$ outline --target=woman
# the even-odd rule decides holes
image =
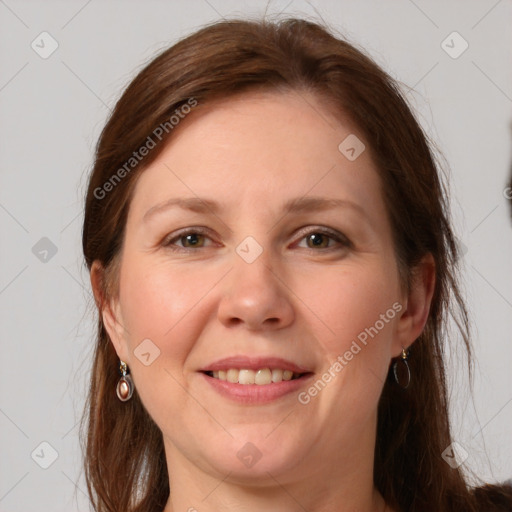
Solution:
[[[227,21],[206,27],[159,55],[133,80],[117,104],[99,140],[86,200],[83,247],[99,312],[98,334],[86,420],[86,479],[96,511],[264,510],[279,511],[444,511],[511,510],[512,490],[503,485],[469,489],[450,433],[442,346],[448,312],[455,315],[469,354],[466,311],[457,286],[457,249],[448,219],[447,200],[426,138],[394,83],[373,61],[317,24],[293,19],[278,23]]]

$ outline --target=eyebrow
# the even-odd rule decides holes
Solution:
[[[320,211],[324,211],[339,208],[351,208],[361,214],[369,221],[367,212],[358,204],[348,200],[310,196],[303,196],[303,197],[292,199],[286,202],[283,207],[283,214],[296,213],[306,213]],[[189,198],[174,198],[167,200],[152,207],[144,214],[143,221],[147,221],[150,217],[173,208],[178,208],[198,213],[209,213],[217,215],[220,211],[221,207],[219,203],[211,199],[195,197]]]
[[[203,199],[196,197],[190,198],[174,198],[167,200],[152,207],[144,214],[143,221],[147,221],[152,216],[156,214],[161,213],[169,209],[176,207],[186,210],[198,213],[210,213],[217,214],[220,209],[220,205],[215,201],[207,199]]]
[[[306,213],[316,211],[322,211],[339,208],[350,208],[356,210],[363,215],[367,216],[366,211],[358,204],[352,201],[348,200],[309,196],[305,196],[300,198],[290,200],[284,205],[284,213]]]

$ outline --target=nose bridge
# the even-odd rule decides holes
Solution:
[[[236,248],[233,260],[233,280],[243,288],[245,284],[252,283],[252,289],[259,287],[269,292],[278,290],[269,290],[276,287],[276,275],[273,267],[276,267],[275,257],[273,258],[271,249],[267,247],[257,246],[254,240],[246,239]]]
[[[278,277],[275,268],[279,266],[273,265],[273,257],[271,249],[264,248],[253,237],[248,237],[238,245],[233,256],[233,266],[219,306],[219,319],[226,325],[244,324],[249,329],[281,328],[293,322],[294,312],[289,293]]]

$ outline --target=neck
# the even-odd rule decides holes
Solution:
[[[224,474],[217,473],[213,468],[192,463],[166,438],[165,442],[169,473],[171,494],[163,512],[216,512],[223,509],[238,512],[253,510],[263,510],[274,512],[369,512],[390,512],[380,494],[375,488],[373,482],[373,457],[375,438],[375,430],[372,425],[368,432],[359,432],[358,439],[346,444],[352,449],[334,451],[327,444],[324,449],[318,449],[297,467],[282,473],[267,471],[256,478],[243,479],[228,471]],[[327,434],[324,439],[331,438]]]
[[[186,482],[182,482],[175,478],[172,493],[163,512],[171,512],[183,511],[192,512],[216,512],[220,510],[229,510],[235,512],[246,512],[250,510],[263,510],[274,512],[385,512],[386,505],[381,495],[373,486],[361,485],[357,486],[357,497],[354,491],[354,487],[348,488],[342,486],[335,488],[328,482],[300,482],[284,485],[276,478],[270,476],[267,482],[261,482],[258,487],[245,485],[227,476],[223,479],[210,478],[205,477],[202,482],[196,483],[187,478]],[[183,483],[187,486],[186,494],[178,491]]]

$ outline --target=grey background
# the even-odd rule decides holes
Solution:
[[[78,423],[84,400],[91,353],[94,318],[87,273],[82,262],[80,244],[83,193],[95,143],[111,106],[131,77],[154,53],[207,22],[236,15],[275,13],[324,18],[351,40],[365,47],[390,74],[414,89],[407,96],[448,163],[456,232],[466,251],[463,272],[467,300],[472,320],[476,360],[475,389],[471,397],[460,352],[452,357],[451,395],[455,438],[467,454],[467,466],[489,482],[512,478],[512,373],[510,369],[512,357],[512,223],[505,195],[511,162],[512,53],[511,0],[436,1],[304,1],[244,2],[223,0],[159,1],[30,1],[0,0],[0,223],[1,235],[0,258],[1,358],[0,381],[0,511],[54,511],[88,510],[78,437]],[[455,60],[440,45],[455,30],[470,44],[467,50]],[[50,39],[40,40],[45,30],[59,43],[56,51],[45,60],[31,48],[31,42],[49,50]],[[461,40],[447,39],[452,52],[462,49]]]

